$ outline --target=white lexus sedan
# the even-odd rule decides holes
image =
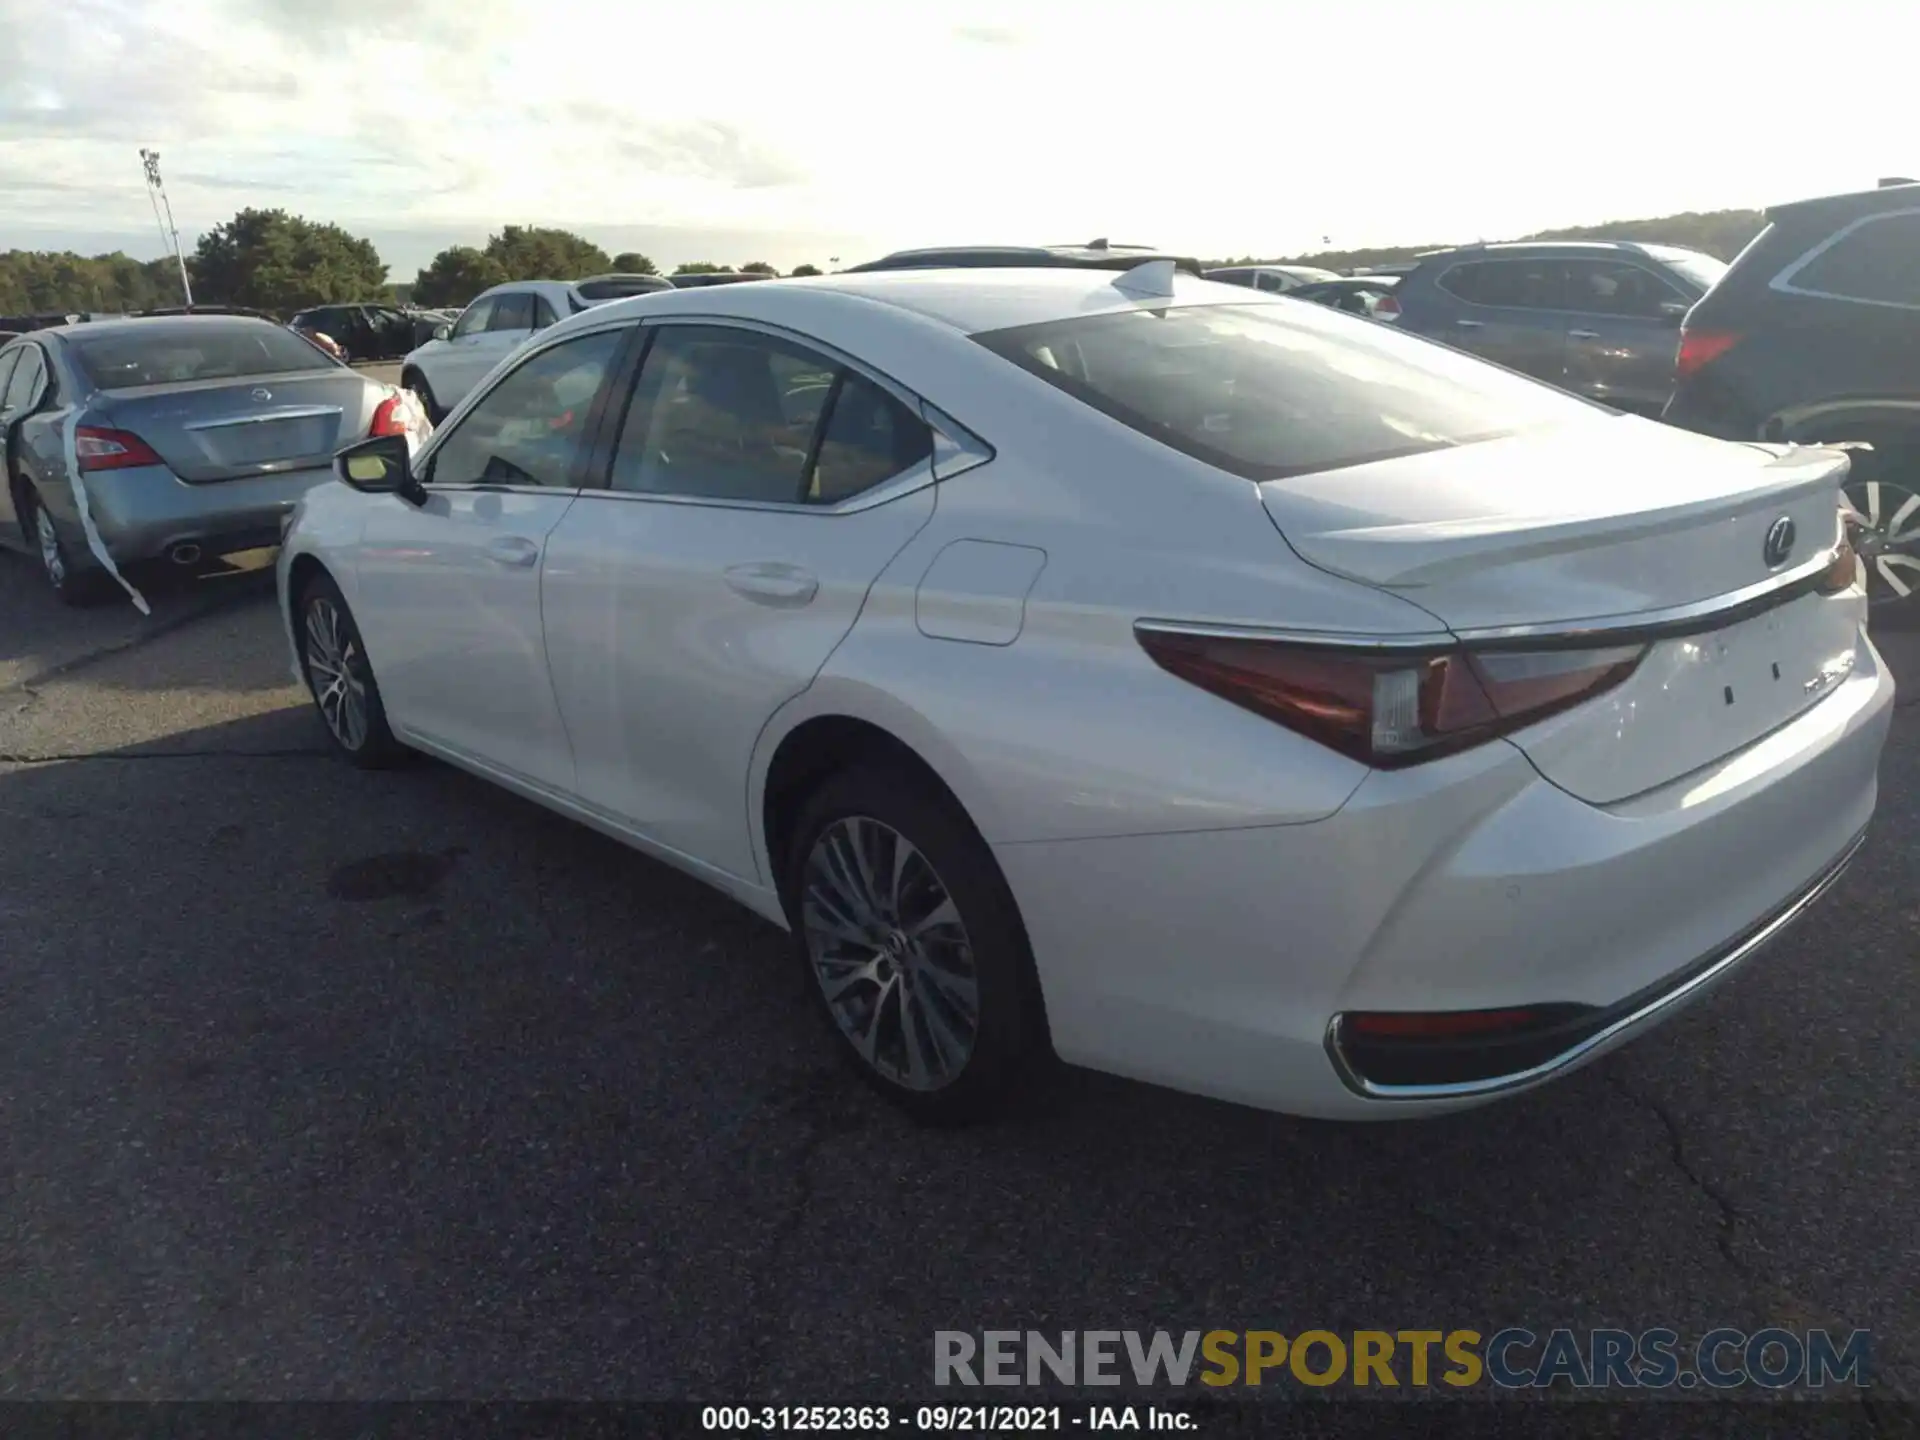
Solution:
[[[352,445],[297,512],[278,569],[293,658],[337,746],[368,767],[427,751],[687,870],[791,932],[824,1014],[865,1076],[924,1120],[962,1120],[1013,1097],[1042,1056],[1297,1114],[1363,1119],[1435,1113],[1529,1087],[1604,1053],[1695,999],[1809,908],[1852,856],[1871,817],[1894,685],[1863,630],[1866,607],[1839,515],[1843,454],[1713,441],[1612,412],[1386,326],[1181,275],[1157,261],[1130,272],[982,270],[876,273],[648,295],[561,319],[491,376],[411,459],[399,437]]]

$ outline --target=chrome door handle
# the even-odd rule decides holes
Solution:
[[[1457,319],[1455,322],[1456,327],[1467,329],[1476,329],[1483,328],[1483,322],[1469,319]]]
[[[757,603],[783,607],[803,606],[813,599],[819,587],[816,577],[797,566],[768,562],[730,567],[725,573],[726,583],[738,594]]]
[[[1587,330],[1571,330],[1567,332],[1568,338],[1588,340],[1600,338],[1599,333]]]
[[[535,542],[521,537],[506,537],[490,542],[485,551],[487,558],[501,565],[518,568],[527,568],[533,566],[539,558],[540,548]]]

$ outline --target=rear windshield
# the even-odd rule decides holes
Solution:
[[[1387,326],[1290,301],[1252,305],[1192,306],[1135,310],[983,333],[973,337],[987,348],[1119,421],[1184,453],[1250,479],[1265,480],[1335,469],[1501,437],[1593,415],[1600,408],[1529,379]]]
[[[1703,292],[1710,290],[1730,268],[1728,264],[1704,253],[1665,246],[1650,245],[1645,247],[1646,253],[1689,280]]]
[[[103,389],[197,381],[334,368],[334,361],[293,332],[268,322],[205,322],[155,325],[152,329],[130,328],[112,333],[78,334],[69,338],[70,352],[90,382]]]

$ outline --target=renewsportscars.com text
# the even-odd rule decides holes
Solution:
[[[1859,1329],[1837,1338],[1824,1330],[1712,1330],[1689,1345],[1674,1330],[1552,1329],[1540,1333],[1512,1326],[1487,1336],[1476,1330],[1246,1331],[937,1331],[934,1338],[934,1382],[938,1386],[1137,1385],[1143,1387],[1300,1385],[1399,1388],[1496,1386],[1510,1389],[1561,1386],[1620,1389],[1867,1386],[1871,1335]]]

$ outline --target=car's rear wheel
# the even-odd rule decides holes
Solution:
[[[1016,1095],[1044,1048],[1040,1000],[1026,935],[1013,898],[988,848],[950,798],[904,766],[871,764],[830,777],[802,808],[786,858],[784,895],[812,991],[848,1056],[867,1080],[917,1119],[932,1124],[959,1124],[994,1113]]]
[[[301,666],[323,725],[336,748],[355,764],[368,769],[386,768],[405,758],[408,753],[392,733],[362,639],[340,590],[330,577],[316,575],[302,591],[298,616]]]
[[[98,601],[103,591],[103,577],[96,567],[77,565],[53,518],[31,487],[23,483],[16,493],[16,506],[21,526],[39,563],[44,580],[57,598],[67,605],[82,606]]]
[[[1920,589],[1920,455],[1911,450],[1876,447],[1874,451],[1852,450],[1852,469],[1843,494],[1856,519],[1854,535],[1861,577],[1875,612],[1916,610],[1913,598]]]

